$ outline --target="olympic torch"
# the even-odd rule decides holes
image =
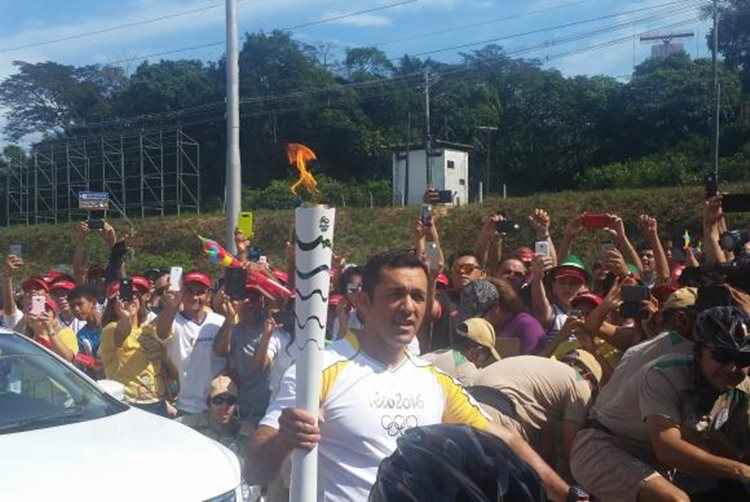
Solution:
[[[320,390],[322,367],[322,352],[324,348],[330,281],[330,272],[335,219],[335,209],[320,204],[304,204],[295,210],[295,258],[296,268],[295,287],[295,341],[302,352],[296,363],[296,407],[307,411],[317,417],[319,413]],[[317,498],[318,464],[318,449],[309,451],[297,449],[292,453],[292,471],[290,493],[290,502],[314,502]],[[317,193],[316,182],[306,165],[309,160],[315,159],[314,153],[304,145],[290,144],[287,149],[289,159],[299,171],[300,179],[291,189],[297,195],[298,186],[304,186],[310,193]]]

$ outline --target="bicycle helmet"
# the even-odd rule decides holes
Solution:
[[[396,451],[389,457],[383,460],[378,471],[377,479],[370,492],[370,502],[514,502],[544,502],[546,498],[542,482],[534,470],[522,460],[499,438],[465,425],[446,425],[441,424],[409,429],[398,439]]]
[[[750,319],[739,308],[722,306],[708,309],[698,315],[695,328],[695,341],[702,344],[706,344],[724,350],[750,355],[750,337],[748,333],[748,323]]]

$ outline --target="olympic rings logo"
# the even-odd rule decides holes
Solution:
[[[414,415],[396,415],[394,416],[386,415],[381,416],[381,425],[390,437],[396,437],[402,435],[405,430],[418,426],[418,418]]]

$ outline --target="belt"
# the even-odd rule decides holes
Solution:
[[[511,418],[518,420],[519,418],[517,414],[514,402],[510,399],[501,391],[492,387],[486,386],[472,386],[465,389],[472,397],[479,402],[490,406],[503,413]]]

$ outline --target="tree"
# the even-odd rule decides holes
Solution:
[[[361,48],[347,48],[344,66],[351,81],[363,81],[367,80],[387,78],[393,74],[394,66],[387,57],[384,52],[374,47],[365,47]]]
[[[220,101],[223,95],[209,68],[198,60],[182,60],[178,61],[161,61],[157,63],[144,62],[136,70],[130,78],[127,86],[114,96],[114,110],[118,116],[125,117],[149,113],[160,113],[174,111]]]
[[[111,97],[123,87],[127,80],[123,72],[117,68],[94,66],[76,67],[49,62],[32,64],[21,61],[13,61],[18,71],[0,83],[0,104],[8,109],[7,120],[4,130],[9,139],[15,141],[33,133],[51,134],[61,132],[77,126],[83,126],[88,122],[111,118]]]
[[[718,43],[720,52],[724,58],[724,62],[729,68],[740,72],[743,88],[746,93],[750,93],[750,0],[728,0],[727,4],[719,9],[719,38]],[[707,35],[707,41],[709,49],[713,49],[713,28]],[[705,12],[712,15],[712,7],[706,7]]]
[[[636,158],[673,148],[692,137],[709,137],[712,131],[713,99],[713,74],[711,62],[705,59],[691,61],[687,54],[681,53],[662,60],[650,59],[638,66],[630,83],[624,87],[618,102],[611,111],[619,121],[613,136],[621,147],[615,156],[620,158]],[[738,75],[721,65],[719,77],[722,88],[722,114],[725,125],[735,122],[740,96],[740,87]]]

